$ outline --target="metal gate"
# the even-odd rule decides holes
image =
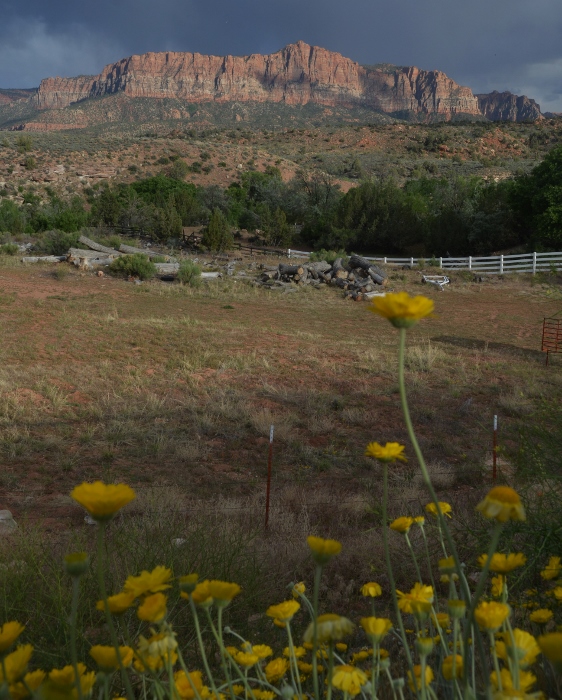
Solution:
[[[552,318],[544,318],[543,322],[542,345],[542,351],[547,353],[546,356],[546,365],[549,365],[549,353],[558,353],[562,352],[562,319]]]

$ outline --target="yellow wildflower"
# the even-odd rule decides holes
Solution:
[[[313,669],[313,665],[302,661],[298,661],[297,664],[298,667],[303,673],[308,674],[312,673]]]
[[[539,609],[530,614],[530,620],[535,623],[540,625],[544,625],[548,623],[552,619],[553,615],[552,611],[548,609]]]
[[[144,570],[137,576],[130,576],[126,579],[124,587],[124,592],[134,594],[135,599],[150,593],[154,593],[163,591],[171,587],[168,582],[172,577],[172,571],[164,566],[157,566],[151,572]]]
[[[274,691],[270,691],[257,688],[252,690],[253,695],[255,696],[256,700],[272,700],[277,697],[276,693]]]
[[[493,602],[481,602],[476,608],[474,614],[474,618],[481,629],[491,631],[499,629],[510,613],[510,609],[508,605],[492,601]]]
[[[289,668],[289,660],[279,657],[274,659],[267,664],[264,669],[267,681],[271,683],[274,683],[280,680],[285,674]]]
[[[408,328],[412,326],[422,318],[431,315],[434,309],[434,302],[426,297],[420,295],[412,297],[406,292],[400,292],[398,293],[388,293],[383,296],[376,297],[372,300],[370,308],[371,311],[387,319],[397,328]]]
[[[325,539],[314,536],[307,536],[307,542],[315,560],[318,564],[322,565],[326,563],[334,556],[338,555],[341,551],[342,546],[340,542],[332,539]]]
[[[365,452],[365,456],[372,457],[382,462],[390,463],[399,460],[404,462],[408,461],[404,455],[405,446],[401,445],[397,442],[387,443],[383,446],[377,442],[373,442],[368,444]]]
[[[334,687],[353,697],[357,695],[361,692],[361,687],[367,683],[367,677],[364,672],[351,665],[339,665],[334,668],[331,682]]]
[[[255,645],[251,647],[251,653],[257,655],[259,659],[264,659],[268,657],[273,655],[273,651],[271,647],[267,645]]]
[[[135,491],[125,484],[105,484],[99,480],[93,483],[83,483],[72,490],[71,497],[86,509],[93,518],[99,521],[105,521],[110,519],[122,508],[136,497]]]
[[[251,653],[239,651],[234,657],[236,662],[245,668],[250,668],[260,661],[258,655]]]
[[[366,634],[374,643],[379,644],[382,639],[393,627],[391,620],[386,618],[365,617],[360,620],[361,626]]]
[[[500,672],[500,676],[502,688],[507,697],[510,698],[525,697],[524,695],[520,695],[510,692],[515,690],[512,676],[508,668],[502,668]],[[518,685],[521,693],[525,693],[536,683],[536,678],[531,672],[519,671],[518,678]],[[495,671],[490,674],[490,679],[492,686],[496,689],[498,689],[498,681],[496,672]]]
[[[534,663],[537,657],[540,653],[540,649],[535,638],[527,632],[516,627],[513,631],[513,636],[509,633],[503,633],[502,637],[503,641],[500,640],[496,641],[495,645],[497,656],[507,662],[509,657],[515,659],[521,668],[526,668]]]
[[[419,525],[421,527],[424,525],[425,521],[425,517],[423,516],[417,516],[413,518],[414,522],[415,523]]]
[[[450,557],[439,559],[438,562],[438,566],[440,573],[445,574],[450,574],[456,572],[456,564],[453,556],[448,556]]]
[[[503,574],[507,574],[517,568],[523,566],[526,562],[526,556],[521,553],[511,553],[507,555],[499,553],[493,553],[490,566],[490,571]],[[479,566],[483,568],[487,562],[488,554],[482,554],[478,559]]]
[[[538,637],[538,644],[542,652],[547,659],[556,665],[562,671],[562,632],[555,632]]]
[[[109,596],[107,600],[109,609],[112,614],[117,615],[124,613],[133,605],[136,596],[132,593],[125,592],[121,592],[113,596]],[[103,612],[105,609],[103,600],[101,600],[96,603],[96,609]]]
[[[496,598],[501,597],[504,590],[506,580],[504,575],[501,574],[496,577],[492,577],[491,595]]]
[[[302,646],[293,647],[293,656],[298,659],[306,655],[306,649]],[[289,647],[285,647],[283,651],[283,655],[289,658],[291,657],[291,651]]]
[[[181,700],[194,700],[197,691],[197,694],[204,699],[209,697],[209,690],[203,683],[201,671],[192,671],[187,674],[182,669],[174,674],[175,685]]]
[[[558,601],[562,601],[562,586],[557,586],[551,591],[554,596]]]
[[[353,632],[354,626],[352,622],[345,617],[334,614],[324,614],[317,617],[317,639],[320,644],[339,641],[344,637],[349,635]],[[313,641],[314,624],[311,622],[304,634],[304,641],[309,643]]]
[[[6,656],[0,669],[0,682],[5,681],[12,684],[20,680],[26,672],[28,664],[32,655],[33,649],[33,645],[27,644],[18,646],[16,650]],[[4,677],[3,668],[5,668],[6,677]]]
[[[413,666],[414,674],[414,678],[412,678],[412,674],[408,670],[408,686],[413,692],[421,690],[422,685],[422,681],[425,688],[433,681],[434,675],[430,666],[425,666],[425,679],[422,679],[421,663]]]
[[[273,618],[278,621],[285,623],[291,620],[301,607],[299,602],[295,600],[288,600],[276,605],[272,605],[266,610],[266,615]]]
[[[366,659],[370,658],[370,656],[369,652],[365,650],[361,650],[361,651],[354,653],[351,658],[350,663],[353,665],[357,663],[359,663],[366,660]]]
[[[209,606],[213,603],[213,599],[210,593],[209,580],[204,580],[196,585],[191,594],[192,600],[197,604],[203,606]],[[188,597],[187,593],[180,594],[184,597]]]
[[[506,522],[511,519],[512,520],[524,521],[526,518],[524,509],[519,496],[515,490],[506,486],[498,486],[491,489],[483,500],[477,505],[477,509],[482,513],[484,517],[491,519],[495,519],[500,522]]]
[[[551,556],[549,561],[544,570],[541,571],[541,577],[545,580],[550,580],[554,579],[558,577],[562,569],[561,558],[557,556]]]
[[[100,668],[104,673],[110,673],[120,667],[115,648],[111,646],[96,645],[91,647],[89,652]],[[127,646],[119,647],[119,653],[123,667],[129,667],[133,660],[134,653],[132,648]]]
[[[393,530],[397,532],[405,534],[409,532],[409,530],[413,523],[413,518],[408,516],[401,516],[392,522],[389,527]]]
[[[215,603],[224,605],[224,604],[229,602],[241,592],[241,588],[238,584],[226,582],[218,580],[210,580],[208,584],[210,596],[213,598]]]
[[[435,623],[438,627],[442,629],[446,629],[450,624],[450,618],[447,613],[437,612],[433,618]]]
[[[240,695],[244,693],[245,689],[244,685],[238,684],[232,684],[232,689],[235,695]]]
[[[382,595],[382,591],[381,587],[378,583],[374,582],[368,582],[362,586],[361,590],[361,594],[365,597],[370,597],[374,598]]]
[[[45,679],[46,673],[41,670],[37,670],[25,674],[22,680],[9,686],[9,692],[12,700],[25,700],[30,697],[30,691],[32,693],[38,689]]]
[[[167,605],[167,596],[161,593],[157,593],[147,596],[137,610],[137,615],[140,620],[156,623],[161,622],[167,614],[166,603]]]
[[[398,606],[401,611],[405,613],[412,613],[420,611],[429,612],[433,601],[434,595],[432,586],[427,586],[420,583],[416,583],[409,593],[404,593],[398,590],[396,591],[398,596]]]
[[[189,575],[180,576],[178,579],[182,597],[187,598],[189,597],[189,594],[193,592],[198,582],[199,577],[198,573],[188,574]]]
[[[45,700],[59,700],[62,698],[70,698],[77,700],[78,696],[76,689],[76,678],[73,666],[69,665],[61,669],[53,669],[48,675],[41,688],[41,693]],[[90,692],[95,682],[96,674],[93,672],[86,672],[86,666],[80,662],[77,664],[78,672],[78,678],[83,696],[87,696]]]
[[[451,519],[452,508],[450,504],[446,502],[439,501],[438,504],[442,514],[447,516]],[[436,517],[438,516],[437,506],[434,502],[430,502],[425,506],[425,510],[430,514]]]
[[[3,624],[0,630],[0,654],[8,650],[21,634],[24,631],[25,627],[16,621],[11,621]]]
[[[345,643],[339,642],[337,643],[336,643],[335,647],[339,652],[343,653],[347,651],[348,647],[349,646]]]
[[[444,658],[442,665],[442,673],[444,678],[449,681],[455,678],[461,678],[463,674],[463,657],[456,653],[455,656],[450,655]],[[453,664],[455,668],[453,672]]]
[[[297,599],[306,592],[306,587],[305,583],[301,581],[302,582],[296,583],[293,587],[292,592],[293,598]]]

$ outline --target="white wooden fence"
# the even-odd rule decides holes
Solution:
[[[562,252],[542,253],[535,253],[479,257],[461,257],[417,258],[411,257],[407,258],[391,257],[366,257],[367,260],[395,266],[407,266],[412,267],[434,265],[444,270],[465,269],[480,273],[504,274],[511,272],[530,272],[534,274],[540,271],[549,271],[553,269],[562,269]],[[289,249],[287,254],[291,258],[308,258],[311,253]]]

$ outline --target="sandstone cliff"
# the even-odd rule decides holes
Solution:
[[[540,106],[532,99],[525,96],[518,96],[508,92],[503,92],[493,91],[492,93],[486,94],[477,94],[479,108],[483,115],[492,121],[535,121],[543,118],[540,110]]]
[[[377,66],[362,66],[338,53],[297,41],[270,55],[253,54],[248,56],[209,56],[196,53],[176,52],[149,53],[132,56],[106,66],[99,75],[70,78],[46,78],[30,101],[39,110],[61,109],[86,99],[120,94],[132,98],[171,99],[194,103],[212,102],[218,104],[229,102],[278,103],[301,106],[311,104],[343,108],[359,107],[401,117],[412,117],[417,120],[450,119],[463,116],[499,120],[523,121],[541,119],[540,107],[528,97],[496,92],[486,95],[474,95],[470,89],[459,85],[442,72],[421,70],[415,67]]]
[[[243,57],[227,56],[221,57],[190,53],[171,52],[136,55],[106,66],[98,76],[73,78],[50,78],[43,80],[35,98],[36,107],[40,109],[62,108],[83,99],[121,93],[131,97],[172,98],[195,102],[282,102],[289,105],[303,105],[311,102],[328,106],[361,106],[389,113],[407,112],[421,116],[439,115],[447,119],[459,114],[480,116],[478,101],[469,88],[459,86],[440,71],[424,71],[414,67],[386,70],[364,67],[338,53],[298,42],[270,55],[253,54]]]

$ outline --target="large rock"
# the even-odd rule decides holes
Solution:
[[[11,511],[7,510],[0,510],[0,535],[7,534],[17,529],[17,525],[12,516]]]

